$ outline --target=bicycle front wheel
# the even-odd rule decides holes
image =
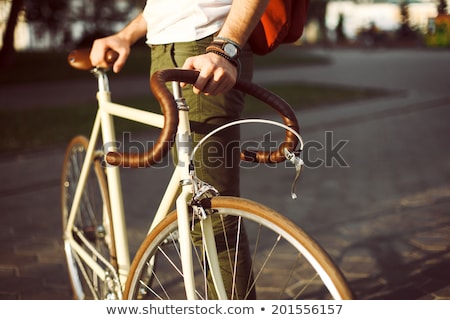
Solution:
[[[216,197],[211,199],[211,207],[209,211],[214,219],[214,230],[222,275],[229,299],[263,299],[267,300],[286,299],[352,299],[352,294],[343,275],[322,248],[308,235],[284,216],[260,204],[246,199],[231,197]],[[173,212],[162,221],[147,237],[140,248],[131,266],[130,276],[125,288],[124,297],[128,299],[185,299],[179,244],[177,238],[177,213]],[[195,291],[198,299],[206,299],[215,298],[214,290],[201,242],[195,226],[198,224],[194,215],[192,223],[192,242],[195,277]]]

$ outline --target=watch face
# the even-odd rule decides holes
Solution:
[[[230,43],[226,43],[223,49],[228,56],[232,58],[235,58],[237,55],[238,51],[236,47],[232,44]]]

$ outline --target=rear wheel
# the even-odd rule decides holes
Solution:
[[[212,214],[217,247],[224,281],[230,299],[352,299],[352,294],[342,274],[322,248],[309,236],[285,217],[262,205],[245,199],[230,197],[216,197],[211,200],[210,208],[204,208]],[[175,211],[154,229],[147,237],[140,248],[131,266],[130,277],[126,285],[124,297],[128,299],[186,299],[184,288],[177,231],[178,225]],[[192,235],[192,247],[194,254],[195,286],[197,298],[202,299],[216,298],[202,249],[202,245],[194,228]],[[198,225],[195,217],[192,225]],[[158,263],[153,265],[155,258]]]
[[[100,157],[94,157],[89,169],[87,180],[82,193],[80,203],[76,212],[74,227],[71,231],[76,243],[105,270],[105,261],[116,267],[114,243],[111,221],[111,214],[107,189],[106,177],[102,166]],[[65,251],[70,279],[75,299],[100,299],[117,298],[115,293],[118,286],[113,276],[100,277],[76,252],[72,247],[68,239],[65,239]],[[62,190],[62,219],[63,233],[66,230],[70,212],[81,173],[83,163],[85,159],[89,141],[84,136],[77,136],[70,143],[66,150],[63,166],[61,186]]]

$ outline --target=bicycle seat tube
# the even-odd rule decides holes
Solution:
[[[125,284],[130,264],[130,257],[124,208],[122,187],[119,166],[107,166],[105,167],[109,191],[112,196],[110,198],[110,204],[114,222],[113,227],[116,240],[116,247],[119,269],[119,274],[122,285]],[[112,151],[117,151],[118,147],[114,127],[113,116],[102,109],[102,105],[111,102],[111,95],[107,73],[107,69],[95,68],[91,71],[96,77],[98,81],[98,86],[97,99],[99,103],[101,122],[101,129],[104,155]]]

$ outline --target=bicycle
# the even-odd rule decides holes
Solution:
[[[151,78],[151,87],[162,108],[162,115],[111,102],[107,70],[93,67],[89,62],[89,50],[74,50],[68,57],[69,64],[74,68],[91,71],[98,79],[98,109],[89,139],[78,135],[70,142],[65,154],[62,176],[62,206],[63,238],[69,276],[75,299],[250,299],[314,299],[318,298],[351,299],[352,293],[343,275],[320,245],[287,218],[266,206],[247,199],[220,196],[215,188],[198,179],[195,174],[193,155],[210,136],[230,126],[254,122],[268,123],[285,129],[285,140],[276,151],[242,150],[241,158],[248,161],[271,162],[291,161],[295,166],[297,173],[292,189],[292,195],[303,164],[299,154],[303,146],[295,113],[283,99],[252,83],[238,81],[236,88],[266,103],[281,115],[283,123],[262,119],[243,119],[227,124],[212,131],[194,147],[191,141],[187,105],[181,94],[180,82],[194,84],[198,72],[176,69],[157,72]],[[119,166],[132,167],[148,167],[160,161],[173,146],[177,150],[178,160],[145,239],[131,262],[127,238]],[[118,150],[115,144],[114,117],[120,117],[162,129],[156,144],[145,153],[131,154]],[[240,272],[238,265],[242,256],[251,257],[251,269],[244,272],[246,283],[238,282],[236,274]],[[107,60],[113,64],[117,56],[114,52],[108,52]],[[172,94],[165,82],[172,82]],[[225,277],[220,269],[225,269],[230,274]],[[101,135],[102,147],[97,148]],[[219,222],[213,227],[212,219]]]

